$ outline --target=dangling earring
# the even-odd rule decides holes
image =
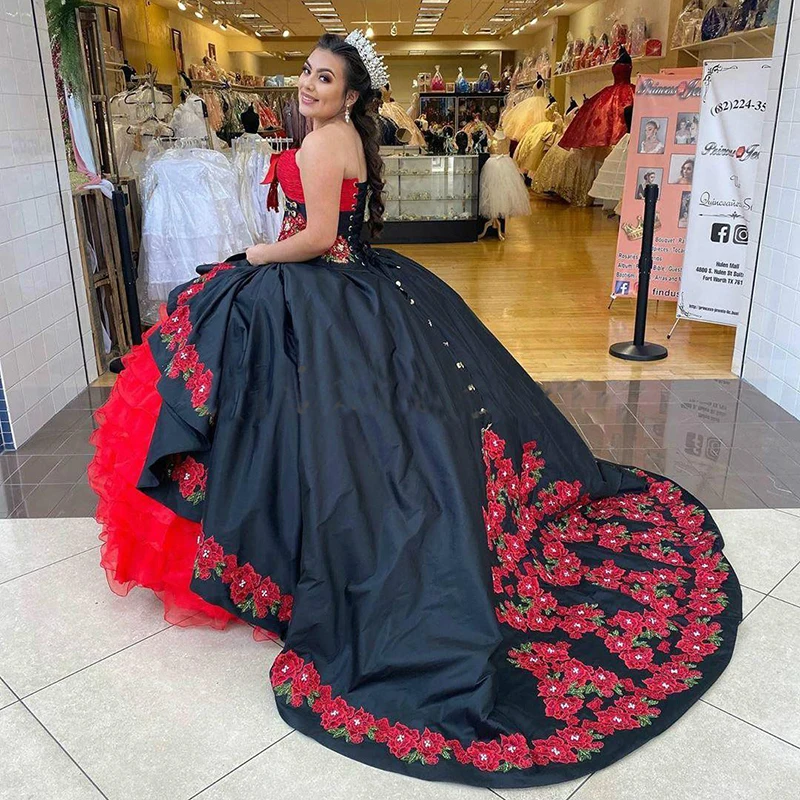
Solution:
[[[346,107],[344,118],[346,123],[350,123],[350,108],[351,107],[347,106]]]

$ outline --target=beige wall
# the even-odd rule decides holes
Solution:
[[[550,52],[551,60],[555,63],[556,58],[555,53],[554,40],[556,29],[556,25],[551,23],[544,25],[540,22],[535,27],[531,34],[521,34],[514,38],[514,43],[517,47],[515,54],[515,60],[517,63],[523,60],[525,56],[530,54],[535,57],[542,49],[546,49]]]
[[[647,20],[650,38],[659,38],[665,43],[668,38],[668,28],[672,2],[668,0],[659,0],[659,2],[644,3],[640,0],[598,0],[598,1],[576,12],[569,17],[569,29],[575,37],[589,37],[590,26],[594,26],[595,34],[599,37],[605,32],[611,33],[611,20],[614,14],[621,20],[629,24],[640,12]]]
[[[177,85],[177,67],[171,44],[171,29],[181,30],[185,64],[198,63],[207,54],[209,42],[214,43],[217,50],[217,60],[224,69],[235,69],[229,54],[230,39],[234,37],[197,23],[185,14],[162,7],[144,0],[119,0],[116,4],[121,12],[123,37],[126,56],[131,64],[142,74],[148,62],[158,69],[158,82]]]

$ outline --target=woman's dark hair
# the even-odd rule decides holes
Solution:
[[[346,90],[355,90],[358,94],[358,99],[350,108],[350,120],[361,137],[367,165],[367,180],[370,190],[368,205],[369,218],[368,223],[371,235],[377,236],[383,228],[382,218],[384,213],[383,190],[384,186],[383,173],[383,162],[379,154],[380,136],[376,119],[370,110],[375,94],[371,87],[370,76],[355,47],[344,41],[343,37],[333,34],[324,34],[317,43],[316,47],[330,52],[341,57],[346,66],[345,77]]]

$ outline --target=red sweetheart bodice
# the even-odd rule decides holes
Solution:
[[[272,184],[277,180],[284,192],[285,196],[299,203],[305,203],[305,197],[299,169],[296,161],[297,147],[272,155],[269,169],[264,184]],[[359,189],[361,185],[356,179],[345,179],[342,184],[340,203],[340,211],[350,211],[354,210],[358,200]]]
[[[268,209],[278,209],[278,183],[283,190],[286,199],[284,217],[278,241],[286,239],[304,229],[307,223],[304,191],[299,168],[296,161],[297,148],[272,155],[267,175],[263,183],[271,185],[267,202]],[[353,179],[345,179],[342,183],[339,222],[336,240],[332,248],[322,255],[323,260],[336,263],[345,263],[359,260],[359,253],[363,248],[360,235],[364,217],[367,184]]]
[[[612,67],[612,72],[615,84],[626,84],[631,82],[632,68],[632,64],[623,62],[615,62]]]

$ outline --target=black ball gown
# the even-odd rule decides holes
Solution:
[[[239,619],[286,642],[269,673],[279,712],[287,724],[347,757],[409,776],[491,787],[521,787],[566,781],[611,764],[675,722],[719,676],[731,657],[742,612],[740,584],[722,553],[723,540],[707,509],[677,485],[659,476],[597,460],[540,388],[452,289],[422,266],[387,249],[373,249],[359,239],[367,186],[346,180],[342,188],[339,236],[330,252],[309,262],[251,266],[244,261],[198,268],[199,276],[173,291],[161,321],[126,358],[126,367],[98,418],[90,480],[99,497],[103,564],[112,589],[122,594],[138,584],[161,596],[170,622],[221,626]],[[292,150],[271,166],[288,198],[282,236],[290,236],[305,225],[303,191]]]

